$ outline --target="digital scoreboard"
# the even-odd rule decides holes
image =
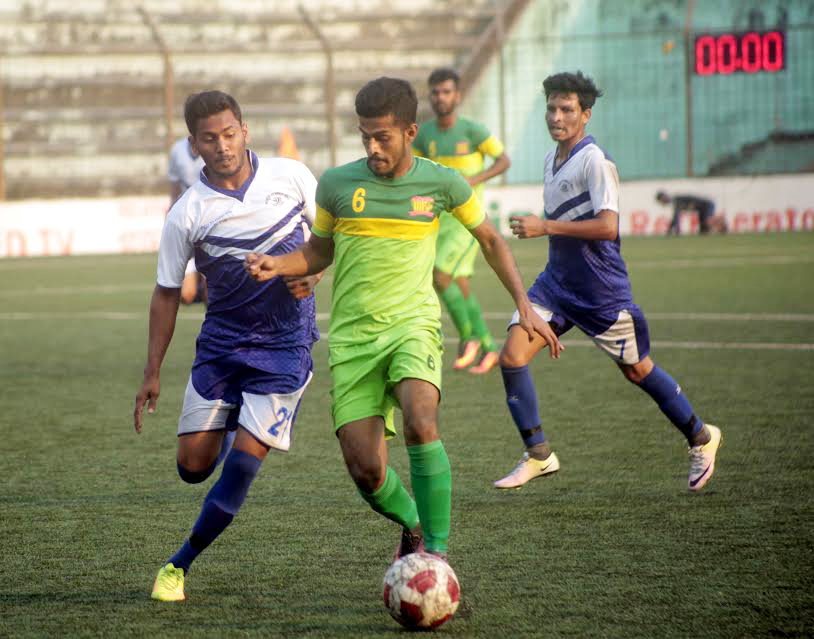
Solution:
[[[729,32],[699,35],[695,37],[694,50],[694,70],[697,75],[705,76],[718,75],[728,75],[734,73],[769,73],[781,71],[785,68],[785,32],[777,30],[762,32],[753,31],[743,32]]]

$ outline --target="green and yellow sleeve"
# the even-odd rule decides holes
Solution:
[[[481,142],[477,147],[478,151],[493,158],[496,158],[503,154],[505,149],[503,144],[499,139],[492,135]]]
[[[449,195],[449,204],[448,209],[467,229],[471,229],[482,223],[485,218],[485,214],[479,199],[467,181],[461,175],[454,172],[450,172]]]
[[[317,206],[315,220],[311,229],[313,233],[319,237],[326,238],[330,238],[333,236],[335,224],[335,218],[330,212],[318,205]]]
[[[333,236],[335,225],[335,217],[332,211],[334,208],[331,203],[334,199],[334,189],[331,184],[329,176],[330,172],[326,172],[319,181],[317,187],[315,197],[317,207],[314,223],[311,230],[316,236],[324,238],[329,238]]]

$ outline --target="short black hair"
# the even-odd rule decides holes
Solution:
[[[450,68],[442,67],[443,68],[438,68],[432,71],[428,79],[428,85],[431,87],[452,79],[457,89],[460,85],[460,76],[456,71]]]
[[[355,107],[358,116],[368,118],[381,117],[392,114],[396,122],[408,126],[416,122],[418,101],[414,90],[410,83],[405,80],[387,77],[380,77],[369,82],[356,94]]]
[[[233,113],[238,122],[242,123],[242,117],[241,110],[237,102],[232,96],[217,90],[211,90],[189,95],[185,101],[184,116],[190,135],[195,136],[198,121],[229,109]]]
[[[575,73],[564,72],[551,75],[544,80],[543,84],[546,100],[553,94],[558,93],[576,93],[581,107],[584,110],[591,108],[594,104],[597,98],[602,96],[603,92],[598,88],[590,77],[584,75],[579,70]]]

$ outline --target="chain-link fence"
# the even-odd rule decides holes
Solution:
[[[485,85],[469,111],[495,124],[505,119],[504,135],[513,160],[509,183],[539,182],[543,155],[553,146],[545,125],[545,98],[542,94],[542,80],[552,72],[581,70],[593,78],[604,93],[594,107],[588,130],[615,160],[624,179],[743,174],[788,173],[814,171],[814,24],[771,29],[738,31],[677,29],[583,35],[544,35],[511,39],[504,47],[504,91],[498,92],[497,71],[483,78]],[[492,104],[485,105],[484,94]]]

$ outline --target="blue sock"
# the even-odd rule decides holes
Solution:
[[[655,365],[651,372],[639,384],[640,388],[650,395],[662,411],[679,431],[680,430],[691,444],[693,436],[697,434],[703,426],[703,422],[695,415],[692,407],[679,385],[668,373]]]
[[[221,476],[208,493],[198,519],[193,527],[191,535],[178,552],[169,559],[167,563],[173,563],[175,567],[183,568],[186,573],[194,559],[220,535],[231,522],[243,503],[250,486],[263,461],[248,453],[238,450],[232,450],[225,460]]]
[[[507,398],[507,404],[513,419],[527,448],[544,443],[545,437],[541,426],[541,422],[538,412],[538,405],[535,387],[527,366],[516,368],[507,368],[501,367],[501,371]]]

